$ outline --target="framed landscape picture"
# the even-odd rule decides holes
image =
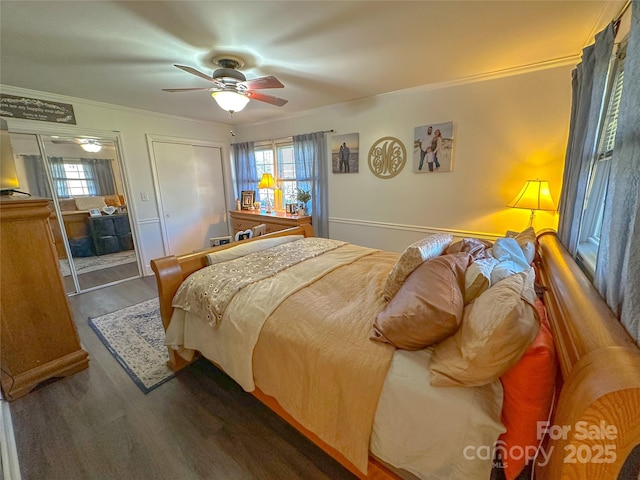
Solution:
[[[359,169],[359,133],[350,133],[352,134],[337,135],[332,137],[331,141],[332,169],[332,173],[358,173]]]
[[[413,171],[416,173],[431,173],[448,172],[452,171],[453,161],[453,122],[445,122],[447,123],[429,124],[415,127],[414,132],[414,142]]]

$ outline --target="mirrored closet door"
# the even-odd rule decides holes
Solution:
[[[38,197],[50,199],[51,212],[50,223],[67,293],[81,292],[116,282],[141,276],[129,214],[116,138],[59,136],[10,132],[10,136],[20,185],[19,190]]]

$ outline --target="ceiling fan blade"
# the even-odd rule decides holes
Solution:
[[[180,65],[175,64],[174,66],[186,72],[204,79],[215,83],[214,79],[212,77],[205,74],[191,67]]]
[[[210,90],[214,87],[200,87],[196,88],[180,88],[166,89],[162,89],[162,91],[171,92],[173,93],[178,92],[200,91],[205,91]]]
[[[247,90],[269,89],[272,88],[284,88],[284,86],[276,77],[272,76],[265,76],[267,77],[262,77],[248,80],[238,83],[239,86],[245,86]]]
[[[285,105],[288,101],[288,100],[273,96],[253,91],[248,91],[245,93],[251,100],[256,100],[268,103],[280,107]]]

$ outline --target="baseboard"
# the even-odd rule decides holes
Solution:
[[[14,433],[9,404],[0,397],[0,458],[1,462],[0,475],[3,480],[21,480],[21,476]]]

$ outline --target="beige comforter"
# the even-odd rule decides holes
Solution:
[[[299,422],[341,453],[361,471],[366,471],[369,441],[378,399],[395,349],[389,345],[369,340],[370,329],[377,314],[384,306],[381,287],[399,255],[347,244],[296,264],[278,273],[239,290],[230,302],[215,329],[205,317],[176,307],[166,334],[166,343],[179,351],[188,360],[195,349],[217,364],[246,390],[250,391],[257,387],[277,400],[281,406]]]
[[[397,259],[397,253],[376,252],[323,276],[311,286],[294,293],[277,308],[265,323],[254,351],[253,364],[255,383],[263,392],[276,398],[282,407],[308,429],[345,455],[360,470],[366,473],[369,439],[378,400],[394,350],[393,346],[369,340],[370,329],[377,314],[384,306],[382,287],[385,279]]]

